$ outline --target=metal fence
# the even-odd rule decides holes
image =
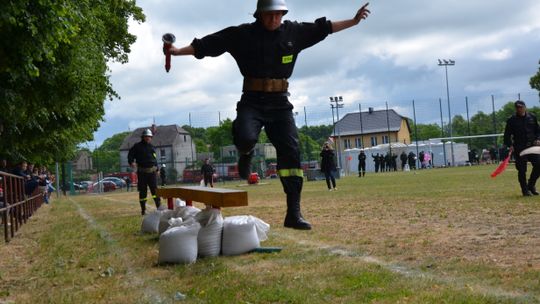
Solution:
[[[522,94],[518,92],[512,93],[482,95],[454,96],[450,93],[450,97],[425,97],[395,100],[387,100],[383,99],[377,100],[359,101],[349,100],[347,96],[331,97],[325,97],[328,106],[301,106],[295,105],[294,112],[297,127],[309,126],[332,125],[349,113],[360,112],[366,112],[370,108],[378,110],[392,109],[400,115],[410,119],[417,124],[435,124],[441,129],[440,139],[458,135],[467,136],[501,133],[501,127],[506,121],[498,121],[494,114],[506,104],[519,99],[524,100],[529,108],[540,106],[539,94],[532,92]],[[193,128],[206,128],[220,125],[226,119],[234,120],[236,113],[223,111],[180,113],[179,125],[188,125]],[[481,122],[483,127],[479,129],[471,128],[467,130],[452,130],[451,125],[458,114],[468,125],[479,112],[488,115],[489,119]],[[496,144],[502,141],[495,138],[494,140],[483,139],[482,144]],[[415,141],[414,125],[411,125],[411,141]],[[291,98],[291,102],[295,104],[294,94]],[[191,140],[197,140],[196,134]],[[471,143],[471,139],[463,142]]]
[[[5,242],[9,242],[22,225],[26,223],[27,221],[42,204],[43,202],[43,194],[37,189],[29,196],[25,195],[25,183],[24,178],[3,172],[0,172],[0,185],[2,196],[0,196],[0,214]]]

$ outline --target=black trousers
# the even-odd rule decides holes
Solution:
[[[240,153],[245,154],[250,152],[258,141],[260,132],[264,128],[270,142],[274,145],[277,155],[277,170],[296,169],[301,168],[299,148],[299,138],[292,111],[290,108],[271,108],[271,106],[263,105],[259,106],[253,102],[239,102],[237,106],[237,117],[233,123],[233,141]]]
[[[324,173],[327,186],[329,190],[335,188],[336,188],[336,181],[334,175],[333,170],[325,170]]]
[[[360,176],[360,174],[365,175],[366,167],[366,166],[365,162],[359,162],[358,168],[359,174]]]
[[[536,154],[532,154],[526,155],[522,157],[516,151],[515,156],[515,166],[518,171],[518,180],[522,190],[527,190],[527,187],[530,186],[534,187],[538,178],[540,177],[540,155]],[[529,178],[529,181],[527,182],[526,174],[527,172],[527,162],[531,162],[532,166],[532,171]]]
[[[205,187],[207,187],[209,183],[212,188],[213,186],[213,174],[205,174],[203,175],[204,183]]]
[[[256,94],[252,96],[248,94],[244,94],[241,101],[237,105],[237,117],[233,123],[233,141],[240,154],[247,154],[251,152],[258,141],[261,130],[264,127],[267,137],[276,149],[277,157],[277,170],[285,193],[287,198],[287,214],[295,218],[301,217],[300,208],[300,203],[303,180],[303,172],[301,168],[298,131],[297,130],[292,111],[292,106],[285,97],[281,96],[275,97],[263,94]]]
[[[156,173],[147,173],[138,171],[137,174],[138,179],[137,186],[139,193],[139,200],[141,208],[144,212],[147,199],[147,192],[148,188],[149,188],[157,208],[160,206],[160,198],[156,195],[157,183],[157,178]]]

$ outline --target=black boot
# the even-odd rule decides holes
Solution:
[[[282,177],[281,179],[285,192],[287,195],[287,213],[284,222],[284,227],[302,230],[311,230],[311,225],[303,217],[300,210],[300,199],[303,182],[303,178],[294,176],[292,177]]]
[[[532,183],[532,182],[530,179],[527,187],[529,192],[533,195],[539,195],[540,193],[536,191],[535,183]]]
[[[145,211],[146,207],[145,201],[140,201],[141,213],[142,217],[143,216],[145,215]]]
[[[247,154],[242,154],[239,159],[238,163],[239,177],[243,179],[248,179],[249,176],[251,172],[251,162],[254,152],[253,150]]]

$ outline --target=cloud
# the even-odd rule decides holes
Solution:
[[[504,49],[491,51],[486,53],[484,53],[479,57],[486,60],[500,61],[505,60],[506,60],[512,57],[512,52],[510,49],[506,48]]]
[[[322,42],[300,53],[291,82],[291,101],[300,114],[306,109],[309,124],[332,122],[328,96],[343,96],[346,104],[343,111],[357,111],[359,102],[364,110],[371,106],[380,109],[386,103],[410,116],[413,98],[417,104],[420,120],[435,121],[440,117],[438,98],[446,99],[445,70],[437,65],[436,59],[455,59],[456,65],[448,69],[451,99],[456,102],[451,111],[462,114],[465,110],[464,102],[466,95],[475,109],[491,108],[491,95],[500,96],[496,101],[501,104],[519,93],[530,97],[537,94],[529,88],[528,80],[537,71],[540,45],[540,19],[536,16],[540,6],[538,0],[523,0],[509,9],[507,0],[483,0],[463,2],[451,2],[439,0],[374,1],[370,4],[371,16],[356,27],[330,35]],[[165,73],[161,37],[166,32],[175,33],[178,46],[188,45],[194,37],[201,37],[231,25],[252,22],[256,1],[234,0],[224,1],[196,0],[142,0],[137,2],[147,16],[147,22],[142,24],[130,22],[130,31],[138,37],[126,64],[111,63],[111,82],[122,98],[106,104],[106,120],[95,135],[98,142],[130,126],[152,123],[154,116],[158,124],[188,124],[190,120],[197,126],[217,125],[220,116],[234,118],[235,105],[241,94],[242,78],[234,61],[230,55],[198,60],[191,56],[173,57],[171,73]],[[351,0],[333,1],[320,0],[300,1],[288,0],[288,20],[311,21],[325,15],[332,21],[351,18],[362,3]]]

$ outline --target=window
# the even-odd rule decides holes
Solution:
[[[389,143],[389,139],[388,135],[384,135],[382,138],[383,144],[387,144]]]
[[[355,146],[356,148],[360,148],[364,145],[361,144],[363,144],[362,142],[362,138],[355,138]]]
[[[184,142],[187,142],[187,137],[188,136],[184,135]]]
[[[343,140],[344,144],[344,148],[346,149],[350,149],[351,148],[351,144],[350,139],[345,139]]]
[[[371,138],[371,146],[377,146],[377,137],[373,136]]]

